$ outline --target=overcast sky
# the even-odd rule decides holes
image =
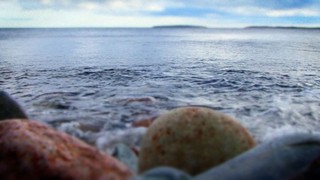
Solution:
[[[320,0],[90,0],[0,0],[0,27],[148,27],[156,25],[171,25],[175,24],[184,25],[201,25],[211,27],[242,27],[252,25],[293,26],[320,26]]]

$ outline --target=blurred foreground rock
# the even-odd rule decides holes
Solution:
[[[214,167],[207,171],[192,178],[181,170],[169,167],[160,167],[149,170],[135,179],[138,180],[187,180],[191,179],[198,180],[212,180],[216,179],[227,180],[288,180],[305,180],[320,179],[320,135],[308,134],[297,134],[293,135],[285,136],[277,138],[272,141],[262,144],[218,166]]]
[[[286,180],[320,179],[320,135],[304,134],[296,134],[275,139],[270,142],[262,144],[253,149],[234,158],[227,162],[196,177],[195,180],[218,179],[257,180],[277,180],[288,179]]]
[[[191,180],[193,179],[192,176],[191,176],[186,173],[176,169],[169,167],[157,167],[159,168],[155,168],[148,171],[142,175],[138,177],[137,177],[133,180]]]
[[[27,115],[25,113],[16,101],[5,92],[0,90],[0,120],[11,119],[17,118],[22,119],[28,119]]]
[[[112,157],[102,153],[94,148],[64,133],[58,132],[40,123],[33,121],[25,121],[16,119],[14,120],[7,120],[0,122],[0,144],[1,148],[0,155],[0,175],[1,179],[102,179],[123,180],[132,178],[132,173],[127,167],[117,160]]]
[[[255,146],[255,142],[247,130],[231,118],[223,114],[204,107],[187,107],[175,109],[159,117],[152,123],[142,141],[139,159],[139,173],[142,173],[150,169],[161,166],[171,166],[189,173],[195,175],[200,173],[240,154]]]

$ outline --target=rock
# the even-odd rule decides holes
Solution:
[[[248,180],[246,179],[259,180],[263,179],[270,180],[290,179],[292,180],[305,179],[320,179],[320,135],[304,134],[296,134],[276,139],[272,142],[262,144],[251,150],[244,153],[217,167],[211,169],[195,178],[195,180],[218,179],[229,179]]]
[[[9,96],[6,92],[0,90],[0,120],[11,119],[17,118],[24,119],[28,119],[27,115],[26,114],[15,100]]]
[[[192,177],[184,172],[178,170],[173,168],[167,167],[157,167],[159,168],[155,168],[148,171],[142,175],[136,178],[135,180],[191,180],[192,178]]]
[[[2,179],[110,179],[114,180],[119,179],[132,179],[132,172],[124,165],[116,159],[101,152],[79,140],[61,132],[56,131],[36,121],[26,121],[15,119],[0,122],[0,144],[1,148],[0,155],[0,175]]]
[[[153,117],[141,120],[136,121],[132,123],[132,127],[149,127],[154,121],[158,116],[153,116]]]
[[[128,166],[135,175],[137,173],[138,165],[138,159],[135,153],[135,152],[132,151],[131,148],[124,144],[120,143],[116,145],[114,151],[112,155],[121,162]]]
[[[139,172],[141,173],[152,168],[160,166],[171,166],[194,175],[198,174],[210,168],[220,164],[255,146],[255,142],[246,129],[231,118],[223,114],[204,107],[186,107],[175,109],[157,118],[148,129],[147,133],[143,138],[139,158]]]
[[[132,151],[132,153],[133,151],[138,158],[140,151],[141,150],[137,147],[133,146],[130,147]]]

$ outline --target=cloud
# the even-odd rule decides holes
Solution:
[[[229,13],[230,14],[241,16],[263,16],[275,18],[278,17],[316,17],[320,16],[320,9],[310,8],[306,8],[286,9],[270,9],[262,7],[233,7],[226,9],[220,8],[220,11]]]
[[[320,11],[309,9],[290,9],[288,10],[275,10],[269,11],[265,13],[267,16],[274,17],[291,17],[298,16],[309,17],[313,17],[320,16]]]
[[[270,0],[266,1],[258,0],[164,0],[0,0],[0,26],[28,26],[73,27],[77,26],[81,27],[86,26],[111,27],[129,27],[133,26],[146,27],[155,25],[172,24],[191,24],[208,26],[212,27],[221,26],[225,27],[236,26],[243,26],[264,23],[262,22],[283,24],[288,23],[294,24],[297,18],[296,24],[306,23],[318,25],[320,17],[320,0]]]
[[[172,3],[168,1],[160,0],[18,0],[19,5],[25,10],[44,9],[56,9],[54,10],[70,9],[96,10],[108,12],[111,11],[111,12],[115,11],[122,12],[151,12],[156,11],[154,12],[163,11],[168,6],[172,6],[180,3]]]
[[[16,0],[22,8],[26,10],[43,9],[49,9],[60,10],[65,9],[94,11],[98,13],[115,14],[115,15],[142,14],[168,15],[183,16],[198,16],[199,13],[204,12],[208,14],[220,13],[221,14],[225,13],[243,15],[264,15],[272,17],[287,16],[318,16],[319,12],[319,8],[316,10],[309,9],[316,7],[320,7],[320,0],[270,0],[266,1],[256,0],[198,0],[197,1],[191,0]],[[193,14],[188,12],[194,12]]]
[[[276,10],[285,9],[296,9],[308,7],[319,5],[319,1],[317,0],[276,0],[260,1],[256,0],[255,2],[255,6],[260,7],[262,7],[266,9],[272,9]]]

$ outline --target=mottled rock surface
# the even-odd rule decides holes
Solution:
[[[0,120],[11,119],[18,118],[22,119],[26,119],[28,118],[26,114],[15,100],[11,97],[5,92],[0,90]]]
[[[255,142],[251,136],[245,128],[228,116],[208,108],[200,107],[186,107],[175,109],[159,117],[152,123],[142,141],[141,149],[139,157],[139,172],[141,173],[153,168],[160,166],[171,166],[189,173],[192,175],[198,174],[206,170],[222,163],[255,146]]]
[[[112,157],[102,153],[89,145],[64,133],[58,132],[36,121],[10,120],[7,120],[0,122],[0,145],[1,149],[0,154],[0,177],[3,179],[85,179],[109,179],[116,180],[129,179],[132,177],[132,173],[127,167],[117,160]]]

